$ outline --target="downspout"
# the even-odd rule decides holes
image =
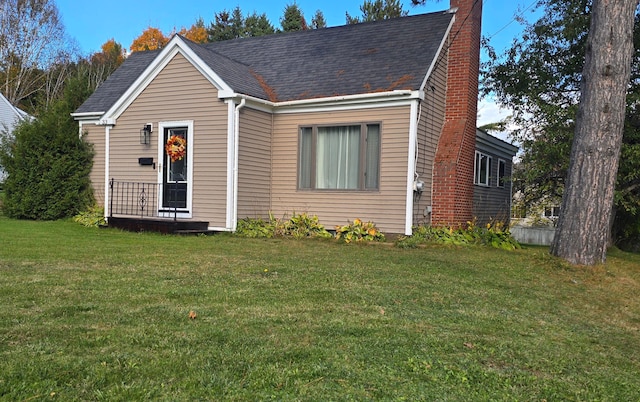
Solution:
[[[238,210],[238,178],[239,138],[240,110],[246,105],[246,99],[242,98],[239,104],[235,107],[234,118],[234,154],[233,177],[233,213],[231,227],[232,231],[235,232],[237,228]]]
[[[405,231],[406,236],[412,235],[414,200],[414,183],[416,179],[416,166],[417,158],[416,153],[417,149],[418,113],[419,102],[416,100],[411,101],[408,149],[407,177],[406,190]]]
[[[107,221],[111,211],[109,209],[109,202],[111,195],[112,197],[110,186],[110,162],[109,164],[110,156],[110,133],[112,126],[108,124],[105,128],[105,163],[104,170],[105,174],[104,181],[104,216]]]

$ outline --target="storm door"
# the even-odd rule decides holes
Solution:
[[[189,155],[188,148],[190,145],[187,140],[188,136],[188,127],[171,127],[164,129],[164,139],[165,149],[162,166],[162,212],[169,212],[177,209],[183,211],[187,208],[188,202],[188,183],[189,179],[188,174]]]

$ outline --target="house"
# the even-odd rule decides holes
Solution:
[[[513,159],[519,148],[491,135],[477,128],[476,137],[476,148],[474,160],[474,175],[473,214],[479,223],[487,223],[493,221],[508,222],[511,215],[512,185],[511,177],[513,166]]]
[[[11,134],[17,124],[26,119],[30,119],[32,117],[25,112],[11,104],[4,95],[0,93],[0,136],[6,134]],[[5,179],[5,172],[0,168],[0,183]]]
[[[295,212],[315,213],[328,228],[355,218],[374,222],[384,232],[411,234],[413,224],[463,225],[474,216],[474,170],[481,8],[481,0],[452,0],[450,10],[389,20],[199,45],[175,35],[162,51],[134,53],[73,115],[97,152],[91,176],[97,198],[103,203],[110,225],[136,218],[196,222],[211,230],[232,231],[243,217],[285,216]]]

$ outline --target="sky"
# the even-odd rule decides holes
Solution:
[[[245,16],[256,11],[259,14],[265,13],[274,27],[279,28],[281,18],[287,5],[292,4],[293,0],[212,0],[208,1],[196,0],[112,0],[108,1],[76,0],[55,0],[68,35],[75,39],[84,55],[89,55],[100,50],[101,45],[112,38],[127,49],[136,38],[149,26],[158,28],[166,35],[183,27],[188,28],[201,17],[207,26],[214,18],[215,13],[225,10],[231,11],[238,5]],[[490,38],[490,43],[498,51],[505,50],[513,39],[520,37],[523,27],[513,19],[516,14],[528,20],[533,20],[538,17],[533,13],[533,5],[537,0],[483,0],[482,36]],[[364,0],[295,0],[307,20],[310,20],[318,9],[322,11],[328,26],[344,25],[346,11],[352,16],[360,16],[361,12],[359,8]],[[479,116],[478,125],[497,121],[509,114],[508,110],[500,109],[490,98],[479,102]],[[425,6],[412,6],[409,0],[403,0],[403,9],[408,11],[412,15],[445,10],[449,8],[449,1],[428,0]]]

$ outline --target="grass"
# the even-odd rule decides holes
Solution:
[[[311,241],[243,239],[221,234],[211,237],[179,237],[85,228],[70,222],[28,222],[0,218],[0,399],[16,401],[51,400],[361,400],[531,400],[639,400],[640,389],[640,256],[614,251],[605,266],[575,269],[549,256],[546,248],[527,248],[513,252],[473,247],[402,249],[381,245],[344,245],[328,240]],[[198,316],[189,320],[190,310]]]

